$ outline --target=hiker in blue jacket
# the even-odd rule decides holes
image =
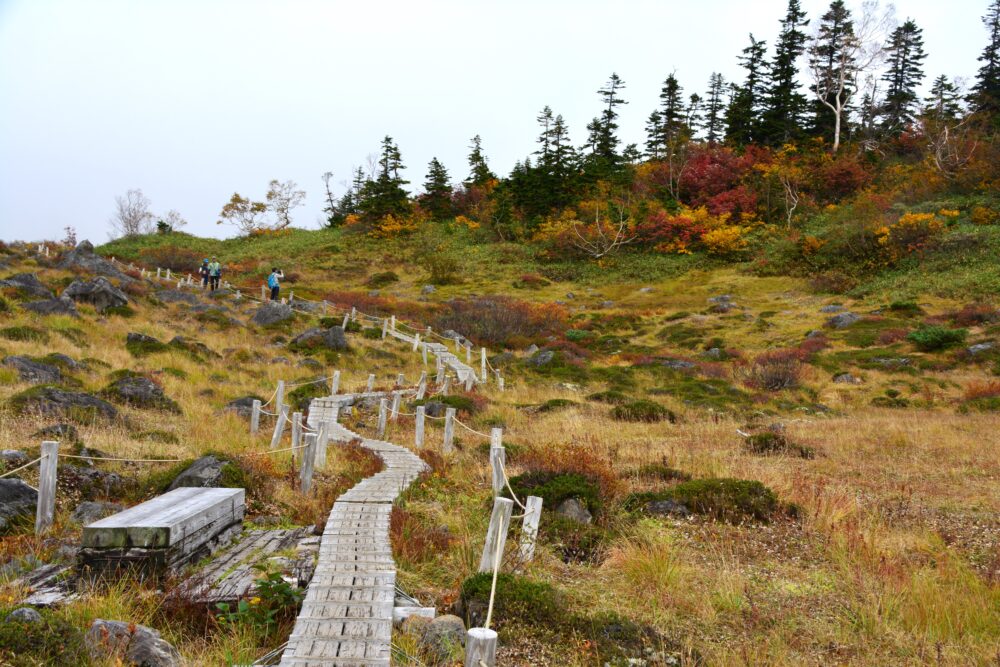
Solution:
[[[279,297],[280,285],[278,280],[284,278],[283,272],[276,268],[273,268],[267,280],[267,284],[271,291],[270,296],[271,301],[277,301]]]
[[[202,284],[203,288],[207,288],[209,284],[210,274],[209,263],[209,259],[205,258],[199,268],[198,273],[202,280]]]

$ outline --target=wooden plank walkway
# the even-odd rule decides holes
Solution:
[[[395,565],[391,551],[389,527],[392,504],[399,494],[427,468],[424,462],[406,448],[387,442],[362,437],[339,424],[331,424],[330,440],[347,442],[360,439],[362,446],[376,453],[386,465],[382,471],[362,481],[339,498],[333,506],[321,540],[318,563],[297,620],[280,663],[280,667],[361,667],[390,665],[392,621],[395,593]],[[318,423],[320,410],[314,420],[311,409],[310,422]]]
[[[471,378],[472,382],[476,383],[483,380],[476,375],[476,370],[459,359],[459,357],[452,353],[445,344],[421,341],[419,345],[426,348],[429,352],[441,359],[446,368],[454,371],[460,383],[465,383]],[[386,333],[396,339],[411,343],[415,343],[415,337],[390,328]]]

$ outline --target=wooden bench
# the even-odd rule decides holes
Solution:
[[[82,543],[78,558],[81,574],[100,575],[123,568],[132,569],[145,576],[155,576],[180,569],[185,565],[210,555],[241,532],[245,509],[245,493],[244,489],[187,487],[177,489],[84,527]]]

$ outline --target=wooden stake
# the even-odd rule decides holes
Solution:
[[[385,435],[387,418],[388,402],[386,398],[381,398],[379,402],[379,412],[377,426],[377,437],[382,439]]]
[[[454,429],[454,421],[456,413],[456,409],[452,407],[446,408],[445,417],[444,436],[442,452],[445,454],[449,454],[453,451]]]
[[[507,536],[513,507],[513,500],[506,498],[496,497],[494,502],[487,534],[478,571],[483,572],[491,572],[502,563],[503,551]],[[498,547],[500,552],[500,562],[496,562]]]
[[[417,333],[414,336],[414,340],[413,351],[417,351],[420,345],[420,335],[421,334]]]
[[[466,650],[464,667],[496,667],[497,633],[491,629],[475,627],[468,629],[466,639]]]
[[[426,392],[427,382],[427,372],[423,371],[418,382],[417,394],[416,395],[416,400],[420,400],[424,398]]]
[[[390,318],[390,328],[394,333],[396,330],[396,319],[394,314]]]
[[[278,382],[276,395],[275,400],[275,405],[278,406],[284,405],[285,385],[285,380],[279,380]]]
[[[419,406],[416,408],[415,427],[415,446],[419,448],[423,447],[424,439],[425,406]]]
[[[283,436],[288,410],[288,406],[284,405],[279,405],[276,422],[270,445],[270,449],[277,449]]]
[[[422,360],[425,367],[428,363],[428,349],[426,345],[422,347]]]
[[[483,346],[481,349],[481,377],[483,382],[486,383],[488,379],[487,374],[487,359],[486,350]]]
[[[59,443],[55,441],[42,441],[41,446],[41,454],[42,458],[39,464],[39,484],[36,510],[35,533],[40,534],[46,531],[54,523],[55,500],[57,481]]]
[[[466,355],[466,362],[467,364],[471,364],[471,347],[470,345],[466,345],[465,349]]]
[[[350,315],[348,314],[350,313],[345,313],[342,324],[342,329],[346,330]]]
[[[383,323],[381,336],[383,340],[387,337],[388,329],[388,319],[386,318],[387,319],[383,319]]]
[[[327,459],[327,450],[331,426],[329,421],[324,420],[319,423],[317,429],[317,434],[314,464],[315,469],[320,470],[325,470]]]
[[[533,557],[543,502],[542,498],[535,496],[527,496],[525,503],[525,515],[523,519],[519,549],[521,560],[526,563],[531,562]]]
[[[297,447],[301,445],[303,432],[302,425],[302,413],[298,412],[294,412],[292,415],[292,427],[291,436],[292,440],[291,445],[293,447]],[[295,450],[293,450],[293,456],[295,456]]]
[[[490,461],[492,473],[492,484],[494,497],[498,497],[505,486],[503,466],[505,463],[505,451],[502,442],[502,437],[503,429],[498,427],[491,428]]]
[[[393,393],[393,397],[392,401],[390,418],[393,422],[397,421],[398,417],[401,398],[401,393]]]
[[[251,434],[255,434],[259,431],[259,427],[261,406],[261,400],[254,399],[252,405],[252,411],[250,429]]]
[[[314,467],[317,439],[317,435],[313,433],[306,433],[304,437],[305,443],[305,448],[303,454],[300,458],[300,489],[303,494],[307,494],[310,491]]]
[[[404,385],[405,381],[405,375],[402,373],[397,374],[396,385],[397,387],[401,387]]]
[[[445,375],[444,381],[441,390],[442,394],[446,397],[449,393],[450,389],[451,375]]]
[[[340,376],[340,370],[335,370],[332,376],[331,383],[331,395],[335,395],[339,392]]]
[[[371,393],[374,389],[376,377],[375,374],[369,374],[367,382],[367,387],[366,392]]]

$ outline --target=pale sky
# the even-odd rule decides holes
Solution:
[[[105,242],[116,195],[141,187],[158,214],[176,208],[189,222],[186,232],[229,237],[235,230],[215,225],[219,210],[233,192],[261,199],[271,178],[295,180],[308,194],[306,206],[294,210],[295,226],[316,228],[324,201],[321,173],[332,170],[339,195],[354,165],[362,165],[387,133],[399,143],[411,191],[423,184],[429,159],[438,156],[456,183],[466,177],[469,139],[479,133],[492,168],[502,174],[535,149],[536,115],[547,104],[567,119],[574,144],[584,143],[586,123],[601,111],[597,91],[614,70],[627,84],[620,122],[622,143],[643,143],[645,119],[656,106],[663,79],[674,71],[687,93],[703,93],[711,71],[720,71],[729,80],[743,78],[736,59],[752,32],[772,48],[788,0],[493,0],[410,0],[405,2],[269,0],[0,0],[0,239],[59,239],[65,226],[75,226],[79,237]],[[939,74],[972,80],[987,36],[980,20],[989,0],[899,0],[895,9],[900,20],[911,16],[924,31],[927,82]],[[814,26],[829,0],[802,0]]]

